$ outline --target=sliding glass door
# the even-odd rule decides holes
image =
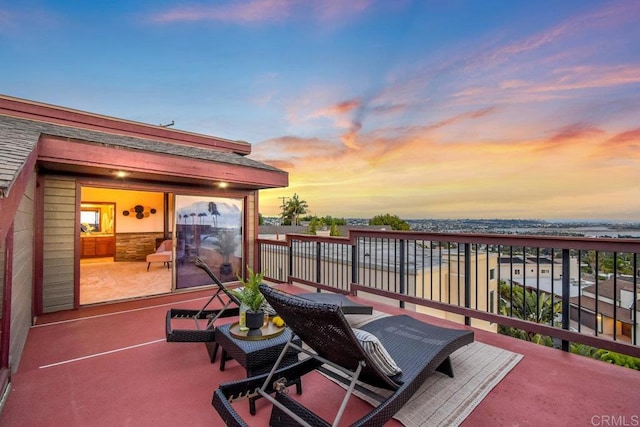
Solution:
[[[215,275],[223,282],[227,282],[237,280],[237,275],[241,272],[243,255],[242,248],[243,200],[234,198],[176,195],[174,225],[176,244],[176,289],[208,285],[212,283],[212,279],[202,270],[192,263],[197,256],[204,261]]]

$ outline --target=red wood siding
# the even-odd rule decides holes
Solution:
[[[276,171],[219,163],[213,165],[211,161],[202,161],[159,153],[152,153],[136,150],[113,147],[106,147],[98,144],[88,143],[49,136],[44,136],[40,138],[39,160],[115,170],[121,169],[165,176],[223,181],[267,188],[282,187],[288,185],[288,174]]]

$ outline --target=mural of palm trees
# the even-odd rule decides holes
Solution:
[[[206,218],[207,214],[205,213],[201,213],[203,212],[197,214],[197,215],[199,218],[199,224],[202,225],[203,225],[204,221],[203,220],[205,216]]]
[[[220,214],[220,212],[218,211],[216,203],[212,202],[208,202],[208,210],[209,214],[213,217],[212,219],[214,228],[215,227],[217,227],[217,218]]]
[[[223,263],[221,267],[221,274],[229,274],[232,270],[230,259],[231,255],[233,255],[239,244],[237,240],[238,233],[231,229],[223,229],[218,234],[217,239],[213,244],[215,249],[219,252],[223,259]]]

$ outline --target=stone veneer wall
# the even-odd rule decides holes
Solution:
[[[115,261],[118,262],[146,261],[146,256],[156,251],[156,239],[163,239],[163,233],[153,232],[155,233],[117,233],[115,237]]]

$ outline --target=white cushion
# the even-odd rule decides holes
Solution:
[[[391,376],[395,375],[401,372],[401,368],[396,363],[376,336],[366,331],[354,328],[353,329],[354,334],[362,346],[365,352],[371,359],[386,375]]]

